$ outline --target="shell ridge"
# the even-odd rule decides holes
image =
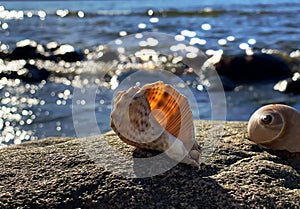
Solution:
[[[267,148],[277,150],[286,150],[290,152],[300,152],[300,130],[298,127],[300,123],[300,113],[296,109],[286,105],[278,104],[274,104],[270,105],[267,105],[258,109],[254,114],[250,117],[248,125],[248,130],[249,138],[256,143],[261,145]],[[270,123],[265,125],[264,123],[260,121],[263,115],[267,115],[269,114],[275,114],[272,116],[273,120]],[[278,124],[278,121],[273,123],[275,115],[281,117],[281,120]],[[266,136],[271,136],[269,138]],[[278,133],[275,131],[278,130]]]
[[[111,114],[111,127],[125,143],[141,148],[152,149],[160,151],[165,151],[167,155],[179,162],[179,161],[199,167],[200,161],[200,147],[194,137],[193,115],[189,104],[187,98],[178,91],[172,86],[168,84],[165,84],[161,81],[147,84],[140,88],[136,86],[130,88],[126,91],[122,91],[117,94],[114,103],[114,108]]]
[[[133,100],[133,99],[136,94],[140,90],[139,87],[135,86],[136,87],[132,87],[122,94],[115,104],[115,106],[114,110],[111,114],[111,126],[113,122],[113,128],[115,132],[121,133],[123,134],[123,138],[125,138],[129,140],[128,138],[130,138],[136,142],[143,143],[143,142],[147,143],[148,142],[154,138],[159,138],[163,130],[158,128],[159,127],[158,123],[152,123],[151,125],[156,127],[156,129],[148,129],[147,132],[139,132],[134,130],[136,130],[130,116],[135,115],[133,114],[129,114],[130,105]]]

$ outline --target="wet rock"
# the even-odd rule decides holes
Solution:
[[[281,79],[289,77],[291,75],[291,71],[288,65],[280,58],[276,56],[268,54],[261,53],[257,53],[252,55],[242,55],[227,59],[223,57],[220,62],[215,65],[217,71],[220,76],[225,76],[234,82],[238,84],[255,82],[278,81]]]
[[[173,56],[167,56],[163,54],[159,54],[158,58],[161,63],[162,63],[162,68],[163,66],[164,70],[170,71],[172,73],[176,75],[182,75],[187,74],[194,73],[192,69],[192,68],[185,63],[181,61],[175,59],[177,58]]]
[[[54,47],[53,55],[57,58],[58,61],[61,60],[68,62],[72,62],[81,61],[84,59],[84,55],[81,51],[77,50],[72,46],[68,44],[63,44],[56,48]]]
[[[283,93],[287,93],[300,94],[300,75],[297,71],[296,73],[294,73],[292,77],[287,79],[282,80],[275,84],[273,88],[275,90],[279,91]]]
[[[137,70],[131,70],[126,72],[119,74],[121,75],[117,75],[117,79],[119,83],[123,81],[125,79],[131,80],[131,75],[137,72],[141,72]],[[143,76],[149,74],[151,74],[151,70],[150,72],[146,72],[146,70],[143,74]],[[109,71],[108,73],[105,75],[109,75]],[[114,76],[110,77],[113,78],[113,77]]]
[[[24,69],[28,70],[27,71],[24,75],[24,76],[22,80],[28,82],[41,82],[43,80],[47,80],[50,74],[46,69],[42,68],[40,69],[34,65],[32,65],[27,63],[24,65]]]
[[[289,66],[292,72],[295,72],[299,70],[300,66],[300,52],[299,50],[295,50],[291,52],[288,54],[287,52],[276,49],[262,49],[261,52],[268,54],[270,54],[279,57],[286,62]]]
[[[49,78],[50,73],[45,69],[44,68],[40,69],[34,65],[32,65],[28,63],[26,63],[23,67],[17,71],[1,72],[0,74],[0,78],[3,77],[5,77],[11,79],[19,79],[25,82],[40,82],[43,80],[47,80],[48,76]]]
[[[5,52],[1,51],[0,52],[0,59],[8,59],[9,58],[9,54]]]
[[[115,52],[113,51],[109,51],[104,53],[100,50],[94,52],[92,52],[91,55],[92,56],[94,60],[95,59],[99,61],[106,62],[119,61],[119,55]],[[100,54],[101,56],[98,55]]]
[[[237,86],[237,84],[235,83],[227,77],[225,76],[219,76],[217,77],[211,77],[204,80],[203,83],[205,84],[205,88],[209,90],[210,91],[218,91],[222,90],[223,87],[224,91],[230,91],[234,90]]]
[[[0,43],[0,59],[5,60],[9,58],[9,53],[6,45]]]
[[[179,164],[170,169],[155,176],[150,176],[146,178],[130,178],[126,172],[131,169],[133,173],[139,172],[137,161],[139,157],[150,157],[157,154],[157,152],[136,149],[122,142],[115,133],[109,132],[103,135],[81,138],[63,138],[55,137],[7,147],[0,150],[0,208],[99,208],[299,208],[300,189],[299,158],[287,157],[282,157],[265,150],[248,140],[246,131],[247,127],[247,122],[226,122],[224,132],[220,138],[217,148],[214,153],[206,158],[199,169],[183,164]],[[201,145],[209,135],[208,131],[214,127],[213,122],[205,121],[195,121],[196,139]],[[123,160],[126,156],[128,160]]]
[[[58,49],[60,45],[58,42],[54,41],[52,42],[50,42],[46,44],[46,48],[51,51],[53,52],[54,51]]]
[[[22,59],[26,60],[31,59],[53,60],[53,58],[49,52],[45,49],[43,45],[37,43],[37,42],[31,40],[25,39],[27,40],[23,40],[16,43],[16,47],[9,56],[10,59],[13,60],[18,60]]]
[[[8,57],[9,59],[14,60],[18,60],[22,59],[26,60],[31,59],[37,59],[54,61],[58,61],[62,60],[67,62],[71,62],[82,61],[84,58],[84,54],[79,50],[74,50],[76,49],[72,46],[68,44],[63,44],[61,45],[57,42],[50,42],[45,45],[47,46],[43,46],[43,45],[31,40],[26,39],[16,43],[16,47],[11,53]]]
[[[76,51],[72,52],[68,52],[64,54],[58,55],[56,55],[56,57],[67,62],[71,62],[82,61],[84,59],[84,55],[79,51]]]

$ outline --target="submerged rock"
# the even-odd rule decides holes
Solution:
[[[35,59],[55,61],[57,62],[62,60],[67,62],[71,62],[82,61],[85,57],[83,53],[79,50],[77,50],[72,46],[68,44],[60,44],[57,42],[50,42],[45,45],[47,46],[45,46],[34,41],[32,40],[26,39],[16,43],[16,47],[7,57],[3,56],[6,54],[3,54],[0,58],[5,57],[3,58],[7,58],[11,60],[18,60],[25,59],[23,60]]]
[[[292,77],[287,79],[282,80],[275,84],[273,88],[275,90],[279,91],[283,93],[287,93],[300,94],[300,75],[297,71],[296,73],[294,73]]]
[[[53,52],[54,51],[58,49],[60,45],[57,41],[51,41],[53,42],[49,42],[46,44],[46,48],[51,51]]]
[[[63,60],[67,62],[72,62],[81,61],[84,59],[84,55],[81,51],[77,50],[72,46],[68,44],[63,44],[61,45],[60,45],[55,48],[53,48],[53,54],[56,58],[58,61]]]
[[[205,83],[205,88],[209,90],[210,91],[221,91],[222,89],[220,85],[221,84],[223,88],[224,91],[230,91],[234,90],[237,86],[238,85],[227,77],[225,76],[217,76],[215,77],[209,77],[209,78],[204,80],[203,82]]]
[[[278,57],[273,55],[261,53],[250,55],[242,55],[233,57],[228,59],[222,58],[219,63],[216,64],[216,70],[220,76],[225,76],[234,82],[238,84],[255,82],[278,81],[281,79],[289,77],[291,75],[291,71],[289,67],[285,62],[285,61]]]
[[[288,64],[292,72],[295,72],[299,70],[300,66],[300,52],[299,50],[295,50],[289,53],[276,49],[261,49],[262,53],[270,54],[281,58],[283,60]]]
[[[0,59],[5,60],[5,59],[9,59],[9,54],[7,48],[6,50],[6,46],[4,47],[3,48],[5,49],[2,49],[2,44],[0,44]]]
[[[31,59],[53,60],[53,58],[49,52],[45,49],[43,45],[39,44],[36,42],[35,41],[26,39],[27,40],[23,40],[16,43],[16,47],[9,56],[10,59],[13,60],[18,60],[22,59],[26,60]]]
[[[42,68],[40,69],[34,65],[27,63],[22,67],[22,68],[17,71],[13,71],[3,72],[0,73],[0,78],[3,77],[5,77],[11,79],[19,79],[25,82],[40,82],[43,80],[47,80],[50,74],[46,69]]]

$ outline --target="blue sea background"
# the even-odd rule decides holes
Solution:
[[[196,46],[204,52],[222,49],[226,55],[237,55],[245,52],[243,46],[247,46],[258,49],[273,50],[278,50],[288,54],[300,49],[300,0],[258,0],[244,1],[235,0],[231,1],[215,0],[189,1],[167,1],[163,0],[149,1],[5,1],[0,3],[0,44],[1,50],[12,51],[19,40],[30,39],[42,44],[46,44],[53,41],[74,46],[77,50],[90,51],[97,50],[100,46],[105,46],[124,35],[129,35],[144,32],[155,32],[164,33],[174,36],[194,32],[193,37],[201,42]],[[71,66],[75,68],[75,72],[64,73],[58,66],[56,74],[47,81],[37,84],[31,84],[9,81],[5,79],[0,79],[0,95],[1,99],[0,108],[0,140],[1,146],[52,136],[82,136],[103,133],[110,130],[109,123],[113,96],[116,90],[99,83],[99,87],[95,90],[95,77],[102,75],[101,64],[96,60],[91,59]],[[300,110],[299,96],[279,93],[273,90],[273,83],[245,84],[232,92],[226,92],[226,120],[242,120],[247,121],[252,113],[259,107],[265,104],[278,102],[288,104]],[[192,106],[194,112],[200,113],[195,119],[212,119],[211,112],[211,102],[207,94],[198,92],[197,88],[190,90],[195,94],[197,105]],[[93,82],[92,89],[95,93],[95,104],[91,105],[82,100],[75,101],[83,108],[74,110],[74,88],[87,90]],[[94,131],[92,118],[95,116],[98,129]],[[91,129],[75,130],[78,126],[87,126]],[[186,37],[187,41],[192,37]],[[88,95],[85,91],[82,95]],[[3,62],[0,67],[4,67]]]

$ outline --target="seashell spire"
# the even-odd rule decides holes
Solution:
[[[192,113],[186,97],[181,94],[173,87],[160,81],[148,84],[140,88],[136,86],[124,91],[118,92],[115,98],[114,104],[114,108],[111,114],[111,127],[125,143],[132,145],[139,148],[156,150],[164,152],[171,158],[177,161],[199,167],[200,162],[200,147],[194,138],[194,134]]]
[[[295,109],[291,107],[286,105],[276,104],[267,105],[259,109],[253,114],[249,120],[248,126],[248,130],[249,138],[253,141],[267,148],[275,150],[286,150],[290,152],[300,152],[300,113]]]

